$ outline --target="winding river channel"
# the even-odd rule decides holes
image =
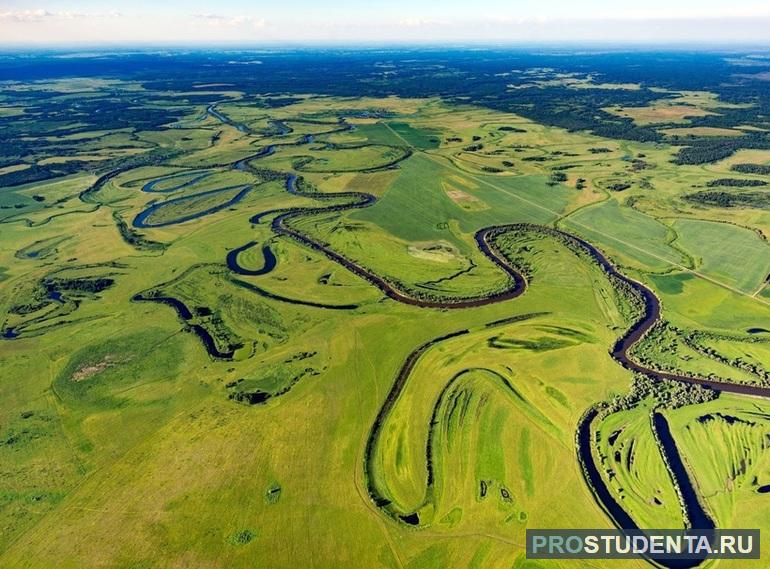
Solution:
[[[416,297],[405,291],[396,284],[361,264],[342,255],[320,240],[292,226],[291,222],[301,217],[366,208],[376,203],[377,199],[373,194],[361,192],[320,193],[300,191],[300,179],[294,174],[285,174],[286,191],[295,195],[333,203],[323,206],[281,208],[264,211],[253,216],[250,221],[256,225],[272,215],[270,226],[274,234],[290,238],[323,255],[376,287],[387,297],[399,303],[430,309],[464,309],[500,303],[517,298],[526,291],[527,281],[496,246],[495,239],[504,233],[537,230],[569,243],[573,250],[585,254],[608,275],[623,282],[640,297],[643,307],[641,314],[611,349],[610,354],[622,367],[660,381],[672,381],[700,385],[714,390],[770,398],[770,387],[726,382],[672,372],[664,372],[640,365],[629,356],[629,352],[661,318],[660,300],[647,286],[624,275],[593,245],[579,237],[551,227],[520,223],[481,228],[474,236],[476,247],[510,279],[504,289],[475,297],[442,299]],[[632,518],[612,495],[594,460],[591,438],[591,426],[599,411],[591,408],[579,422],[576,435],[577,452],[584,476],[598,503],[618,527],[624,529],[639,529]],[[691,528],[714,529],[714,523],[700,502],[677,450],[665,419],[660,413],[652,417],[652,426],[682,499],[688,524]],[[369,463],[383,422],[400,396],[409,376],[421,355],[438,343],[466,334],[469,330],[461,330],[430,341],[414,350],[403,364],[372,426],[366,448],[365,470],[369,471]],[[246,276],[266,275],[272,271],[277,261],[268,244],[263,246],[264,267],[250,270],[239,263],[240,254],[260,244],[253,241],[231,251],[227,256],[227,265],[233,273]],[[232,167],[248,172],[250,161],[274,153],[277,146],[270,144],[252,156],[233,163]],[[208,114],[244,133],[249,133],[250,129],[231,120],[211,106],[207,109]],[[656,563],[674,569],[684,569],[698,565],[702,560],[676,562],[654,559]],[[381,508],[386,500],[369,486],[371,499]],[[401,516],[403,522],[414,525],[420,524],[416,514],[408,513]],[[139,215],[134,226],[147,227],[144,223],[154,206]],[[237,280],[239,285],[264,294],[256,285]],[[291,131],[284,122],[274,121],[274,125],[283,133]],[[342,305],[334,308],[355,310],[356,305]],[[288,302],[303,303],[274,295],[267,295]],[[173,305],[172,299],[155,298],[160,301]]]
[[[498,303],[521,296],[526,290],[527,280],[494,245],[494,238],[505,233],[536,230],[563,240],[587,254],[604,272],[628,285],[643,301],[644,308],[642,314],[615,344],[610,353],[616,361],[629,370],[647,375],[658,380],[668,380],[704,386],[719,391],[770,398],[770,387],[749,384],[731,383],[672,372],[666,372],[643,366],[630,358],[629,352],[661,318],[660,300],[647,286],[623,274],[594,246],[582,238],[558,229],[534,224],[520,223],[492,226],[480,229],[474,236],[477,247],[493,263],[510,277],[510,284],[506,289],[478,297],[440,300],[416,298],[403,291],[399,287],[360,264],[340,254],[321,241],[289,225],[289,221],[306,216],[369,207],[378,201],[374,195],[362,192],[340,192],[336,193],[302,192],[298,189],[298,176],[291,174],[286,176],[286,189],[289,193],[319,200],[348,201],[324,207],[302,207],[267,210],[253,216],[250,221],[255,224],[272,215],[271,229],[275,234],[289,237],[326,256],[378,288],[389,298],[402,303],[425,308],[452,309],[470,308]],[[238,254],[258,244],[251,242],[231,252],[227,260],[229,267],[238,274],[251,275],[250,271],[238,263]]]
[[[317,239],[289,225],[291,220],[308,215],[366,207],[376,203],[374,195],[357,192],[347,192],[331,194],[301,193],[298,189],[298,176],[288,175],[285,186],[289,193],[327,200],[349,200],[345,203],[322,207],[292,208],[266,211],[254,216],[251,221],[256,224],[269,215],[274,215],[271,228],[275,234],[289,237],[324,255],[375,286],[392,300],[419,307],[441,309],[462,309],[497,303],[516,298],[526,291],[527,281],[495,246],[494,238],[505,233],[535,230],[559,238],[586,255],[609,276],[617,279],[629,286],[641,299],[643,308],[640,316],[614,345],[610,354],[623,367],[659,380],[696,384],[715,390],[770,398],[770,388],[766,387],[725,382],[670,372],[664,372],[643,366],[631,359],[628,353],[661,318],[660,302],[656,295],[645,285],[624,275],[593,245],[581,238],[558,229],[530,224],[510,224],[484,228],[475,233],[475,242],[482,253],[510,277],[510,286],[504,290],[484,296],[470,299],[428,300],[410,296],[395,285],[362,265],[345,257]],[[701,503],[675,445],[674,439],[662,414],[656,412],[651,425],[660,444],[661,450],[681,498],[688,527],[692,529],[714,530],[715,524]],[[597,412],[593,409],[580,421],[576,438],[578,458],[585,478],[599,504],[619,528],[633,530],[641,529],[613,496],[597,466],[592,451],[591,426]],[[402,392],[409,376],[422,354],[437,343],[466,334],[469,330],[462,330],[433,340],[421,346],[410,354],[402,367],[371,428],[365,451],[365,470],[370,472],[373,453],[383,424]],[[240,274],[265,274],[265,270],[249,271],[238,264],[238,254],[259,244],[253,242],[231,252],[227,260],[231,269]],[[692,560],[649,559],[659,565],[672,569],[686,569],[700,565],[705,558]],[[386,507],[389,501],[369,483],[370,498],[381,508]],[[413,511],[396,515],[403,523],[419,526],[419,516]],[[268,247],[264,247],[265,267],[274,265],[275,259]]]

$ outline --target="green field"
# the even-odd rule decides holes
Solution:
[[[770,248],[766,240],[756,231],[726,223],[718,223],[681,219],[674,222],[674,228],[680,236],[677,243],[694,257],[698,259],[698,270],[712,277],[737,288],[742,291],[752,293],[765,284],[768,277],[767,269],[770,265]]]
[[[770,514],[762,487],[770,484],[770,412],[767,399],[651,380],[620,365],[610,351],[644,310],[639,296],[564,231],[596,247],[619,272],[649,288],[661,303],[661,320],[628,354],[650,370],[702,377],[721,383],[770,388],[770,294],[764,289],[770,269],[770,218],[763,210],[695,204],[684,197],[728,171],[730,164],[674,165],[669,143],[620,141],[536,123],[514,114],[439,99],[248,96],[227,90],[217,94],[216,115],[201,102],[161,97],[135,83],[107,83],[79,96],[103,97],[123,88],[148,109],[173,105],[185,109],[179,121],[161,127],[44,134],[27,162],[100,156],[76,171],[0,189],[0,567],[377,567],[393,569],[578,567],[575,563],[526,561],[523,552],[527,528],[614,528],[576,456],[576,432],[588,409],[596,410],[585,455],[598,464],[602,483],[639,527],[685,527],[679,496],[682,480],[671,475],[651,413],[664,415],[702,505],[720,528],[769,526]],[[674,124],[713,113],[660,104],[611,112],[644,124],[668,116]],[[592,567],[647,567],[648,561],[598,561]],[[484,250],[476,232],[503,225]],[[46,151],[51,137],[70,147],[66,156]],[[523,295],[509,298],[516,273],[527,283]],[[62,80],[47,87],[65,98],[73,84]],[[763,567],[762,562],[723,562],[718,567]],[[2,112],[24,113],[23,105]]]
[[[565,227],[571,229],[608,249],[618,251],[630,264],[652,270],[664,270],[673,266],[687,266],[688,259],[671,244],[672,238],[670,230],[660,222],[631,208],[624,208],[614,199],[597,205],[581,210],[564,222]]]

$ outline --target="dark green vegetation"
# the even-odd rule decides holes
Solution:
[[[765,165],[751,164],[736,164],[731,167],[733,171],[742,173],[747,174],[770,175],[770,166]]]
[[[766,186],[767,182],[763,180],[751,179],[719,178],[721,179],[712,180],[707,183],[707,187],[753,187]]]
[[[688,195],[685,199],[694,203],[725,208],[740,207],[747,207],[751,208],[764,209],[770,206],[770,193],[765,192],[747,191],[740,192],[716,191],[701,191]]]
[[[765,93],[752,78],[724,79],[734,67],[709,56],[670,55],[682,65],[675,73],[649,55],[628,66],[619,54],[566,57],[490,51],[488,59],[443,51],[381,54],[362,52],[339,66],[332,55],[266,52],[259,65],[229,65],[211,53],[169,58],[150,76],[132,55],[116,64],[125,79],[80,78],[32,82],[37,63],[8,60],[25,81],[0,85],[0,126],[9,138],[0,168],[0,396],[0,566],[368,567],[519,567],[527,527],[770,527],[765,489],[770,483],[770,292],[770,216],[766,215],[767,149]],[[86,57],[79,69],[86,76],[103,64]],[[43,55],[49,75],[65,69]],[[591,63],[602,77],[574,69]]]

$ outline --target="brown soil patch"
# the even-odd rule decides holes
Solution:
[[[449,197],[456,203],[469,202],[473,202],[477,203],[481,201],[474,196],[471,195],[461,190],[453,189],[448,189],[446,192]]]
[[[126,357],[120,358],[113,355],[107,355],[100,362],[85,365],[76,370],[71,377],[71,381],[78,382],[86,380],[95,375],[109,368],[128,361],[132,358]]]

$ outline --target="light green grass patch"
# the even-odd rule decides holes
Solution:
[[[770,272],[770,245],[757,233],[746,228],[730,224],[688,219],[677,219],[673,225],[679,236],[677,244],[695,257],[698,271],[745,292],[753,292],[764,283]]]

